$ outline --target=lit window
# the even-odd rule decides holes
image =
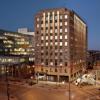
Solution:
[[[67,25],[67,22],[65,22],[65,25]]]
[[[65,28],[65,32],[68,32],[67,28]]]
[[[54,12],[51,13],[54,14]]]
[[[50,65],[53,65],[53,62],[50,62]]]
[[[62,29],[60,29],[60,33],[62,33]]]
[[[55,26],[57,26],[57,23],[55,23]]]
[[[56,45],[59,43],[55,42],[55,46]]]
[[[60,63],[60,67],[61,66],[64,64]]]
[[[48,17],[46,17],[46,22],[48,19]]]
[[[47,41],[46,46],[48,46],[48,42]]]
[[[41,40],[44,40],[44,37],[42,35]]]
[[[37,24],[37,28],[39,28],[39,24]]]
[[[55,17],[56,21],[57,19],[57,14]]]
[[[48,27],[48,23],[46,23],[46,27]]]
[[[55,33],[57,33],[57,29],[55,29]]]
[[[53,36],[50,36],[50,39],[53,39]]]
[[[37,21],[39,21],[39,18],[37,18]]]
[[[57,39],[57,36],[55,36],[55,39]]]
[[[60,46],[62,46],[62,42],[60,42]]]
[[[48,30],[46,30],[46,33],[48,33]]]
[[[53,45],[53,42],[50,42],[50,45]]]
[[[60,15],[60,19],[62,19],[62,15]]]
[[[67,17],[69,16],[65,15],[65,19],[69,18]]]
[[[57,14],[59,14],[59,11],[57,11]]]
[[[60,36],[60,39],[62,39],[62,36]]]
[[[67,35],[65,35],[65,39],[67,39]]]
[[[60,26],[62,26],[62,22],[60,22]]]
[[[69,43],[65,42],[65,46],[69,45],[67,44]]]
[[[51,28],[50,33],[53,33],[53,30]]]
[[[48,40],[48,36],[46,36],[46,40]]]

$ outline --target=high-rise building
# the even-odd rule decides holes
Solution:
[[[71,81],[72,80],[79,76],[85,68],[86,66],[86,61],[87,43],[87,26],[86,24],[75,12],[65,8],[57,8],[55,9],[51,9],[43,10],[37,13],[35,17],[35,25],[34,23],[35,29],[35,68],[35,72],[38,73],[40,74],[38,75],[46,75],[48,80],[55,81],[61,81],[63,80],[68,81],[70,77]]]

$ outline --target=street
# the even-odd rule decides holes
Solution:
[[[10,82],[9,91],[10,89],[10,100],[69,100],[69,95],[68,84],[60,85],[61,86],[57,85],[45,84],[40,83],[32,86],[29,86],[28,84],[21,82]],[[76,86],[72,84],[71,85],[71,100],[100,100],[100,99],[97,99],[99,95],[99,91],[94,87],[92,86],[85,86],[81,87],[81,88]],[[6,91],[6,84],[3,83],[5,82],[0,82],[0,100],[7,100]]]

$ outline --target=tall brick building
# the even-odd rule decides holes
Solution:
[[[55,81],[64,81],[62,80],[68,81],[70,76],[71,81],[72,80],[79,76],[82,72],[86,65],[86,60],[87,42],[87,26],[86,24],[75,12],[65,8],[58,8],[54,9],[51,9],[43,10],[37,13],[35,17],[35,43],[35,72],[38,73],[40,74],[38,75],[46,75],[48,80]]]

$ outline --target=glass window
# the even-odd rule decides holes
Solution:
[[[50,33],[53,33],[53,30],[51,28]]]
[[[60,46],[62,46],[62,42],[60,42]]]
[[[61,66],[64,64],[60,63],[60,67]]]
[[[68,15],[65,15],[65,19],[69,18],[68,17]]]
[[[67,35],[65,35],[65,39],[67,39]]]
[[[59,37],[55,36],[55,40],[56,39]]]
[[[66,25],[69,23],[65,22],[65,26]]]
[[[62,26],[62,22],[60,22],[60,26]]]
[[[50,62],[50,65],[53,65],[53,62]]]
[[[62,15],[60,15],[60,19],[62,19]]]
[[[37,18],[37,21],[39,21],[39,18]]]
[[[61,34],[60,39],[62,39],[62,35]]]
[[[39,28],[39,24],[37,24],[37,28]]]
[[[48,42],[47,41],[46,46],[48,46]]]
[[[55,26],[57,26],[57,23],[55,23]]]
[[[57,20],[57,14],[55,17],[55,20]]]
[[[67,44],[69,43],[65,42],[65,46],[69,45]]]
[[[41,40],[44,40],[44,38],[45,37],[41,36]]]
[[[48,27],[48,23],[46,23],[46,27]]]
[[[67,28],[65,28],[65,32],[68,32]]]
[[[50,42],[50,45],[53,45],[53,42]]]
[[[62,29],[60,29],[60,33],[62,33]]]
[[[46,40],[48,40],[48,36],[46,36]]]
[[[53,39],[53,36],[50,36],[50,39]]]
[[[57,43],[59,42],[55,42],[55,45],[59,44]]]

